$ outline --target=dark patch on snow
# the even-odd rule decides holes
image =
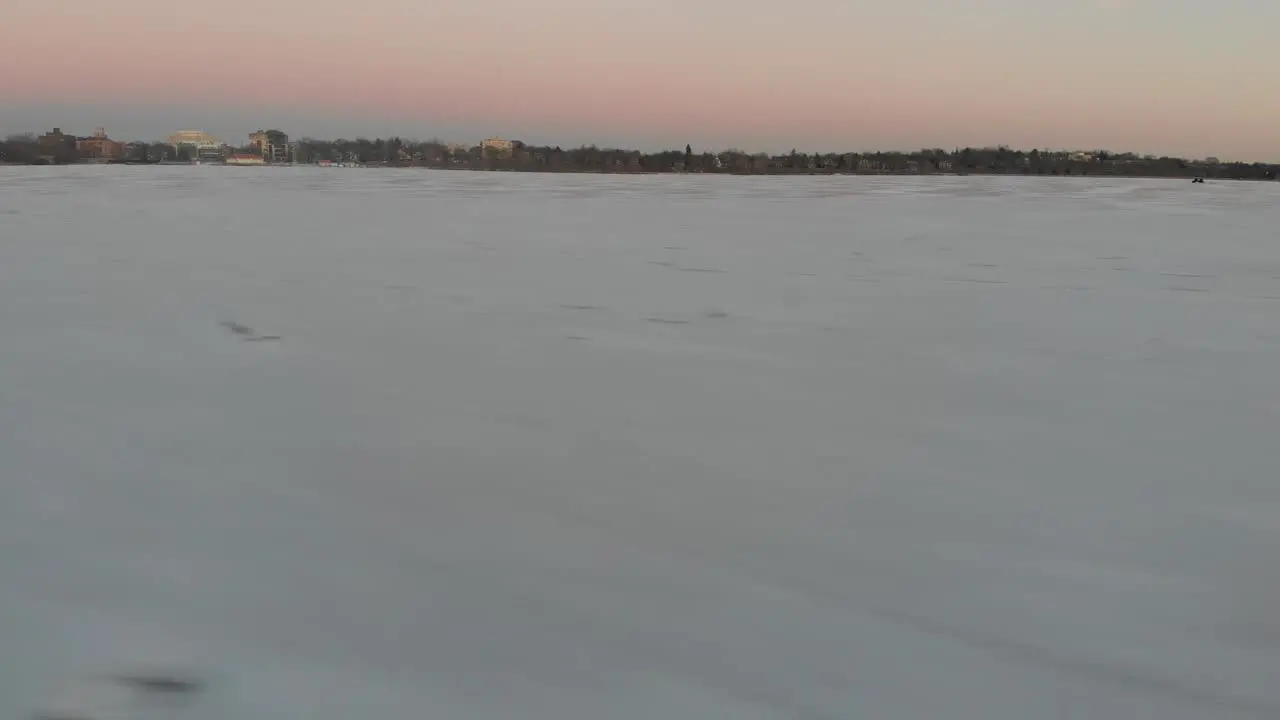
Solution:
[[[219,323],[233,333],[242,337],[244,341],[249,342],[274,341],[283,339],[281,335],[265,335],[259,334],[250,327],[244,325],[239,323],[228,321]]]

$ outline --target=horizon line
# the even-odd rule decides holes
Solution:
[[[782,157],[794,154],[821,156],[864,155],[905,155],[940,152],[947,155],[961,154],[965,151],[1008,152],[1017,155],[1036,153],[1064,154],[1083,153],[1130,156],[1146,159],[1195,160],[1217,160],[1219,164],[1280,165],[1280,161],[1224,159],[1217,155],[1207,154],[1200,157],[1125,150],[1117,151],[1102,147],[1035,147],[1028,149],[998,143],[981,145],[954,145],[950,148],[924,145],[910,149],[895,147],[855,150],[825,151],[807,151],[794,147],[789,151],[749,150],[732,145],[717,149],[706,149],[695,152],[696,155],[733,153],[754,156]],[[303,135],[296,139],[280,129],[267,127],[256,132],[280,132],[289,137],[291,144],[307,141],[331,144],[341,142],[386,142],[394,139],[406,144],[437,145],[448,148],[463,147],[470,149],[481,147],[488,141],[509,139],[492,136],[475,143],[460,143],[433,135],[426,139],[400,134],[380,135],[373,137],[361,135],[328,138]],[[559,143],[541,143],[510,139],[521,146],[531,148],[589,149],[650,155],[684,151],[678,144],[652,150],[591,142],[574,145]],[[3,141],[28,137],[36,139],[51,134],[53,130],[62,130],[63,134],[81,139],[91,138],[93,134],[66,133],[62,126],[50,126],[50,131],[39,133],[30,131],[3,133]],[[183,128],[170,133],[195,132],[205,133],[226,147],[234,149],[248,147],[251,143],[237,144],[225,141],[203,129]],[[127,145],[171,145],[166,139],[116,141]],[[94,126],[95,132],[105,126]]]

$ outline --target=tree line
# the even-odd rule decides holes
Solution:
[[[306,163],[327,161],[374,165],[547,172],[777,174],[998,174],[1088,176],[1194,177],[1275,180],[1280,164],[1199,162],[1173,157],[1106,152],[1082,153],[1013,150],[1002,145],[994,148],[926,149],[911,152],[835,153],[807,153],[794,150],[785,154],[750,153],[735,149],[713,152],[696,152],[687,144],[684,149],[647,153],[635,150],[588,146],[569,148],[516,144],[511,150],[497,150],[481,146],[461,147],[436,141],[418,142],[395,138],[324,141],[307,138],[297,144],[296,161]]]
[[[1004,146],[947,150],[938,148],[904,152],[807,153],[796,150],[783,154],[750,153],[735,149],[695,152],[692,147],[647,153],[635,150],[586,146],[570,148],[513,143],[512,147],[459,146],[432,139],[424,142],[395,138],[323,140],[305,137],[293,144],[294,162],[306,164],[325,162],[381,166],[539,172],[768,174],[773,175],[863,174],[991,174],[1065,176],[1198,177],[1232,179],[1276,180],[1280,164],[1198,161],[1174,157],[1100,151],[1081,153],[1040,150],[1021,151]],[[34,135],[16,135],[0,143],[0,162],[33,164],[75,162],[74,151],[53,157],[43,154]],[[130,143],[119,162],[183,161],[192,159],[189,150],[160,143]]]

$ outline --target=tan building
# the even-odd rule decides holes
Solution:
[[[232,155],[226,159],[226,164],[231,165],[265,165],[266,161],[261,155],[237,153]]]
[[[513,141],[495,137],[486,139],[480,145],[483,153],[488,154],[502,156],[510,156],[517,144]]]
[[[90,159],[112,159],[119,158],[124,155],[125,147],[123,143],[111,139],[107,136],[104,128],[99,127],[95,129],[94,135],[90,137],[77,139],[77,149],[82,157]]]
[[[168,140],[168,144],[175,146],[184,145],[195,145],[210,144],[221,145],[221,142],[215,137],[201,130],[181,130],[169,136]]]

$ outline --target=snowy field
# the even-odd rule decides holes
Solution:
[[[1231,720],[1280,718],[1280,185],[1093,179],[616,177],[294,169],[74,167],[0,170],[0,718],[30,718],[78,681],[140,669],[194,673],[203,685],[184,706],[139,711],[138,716],[210,720],[497,719]]]

